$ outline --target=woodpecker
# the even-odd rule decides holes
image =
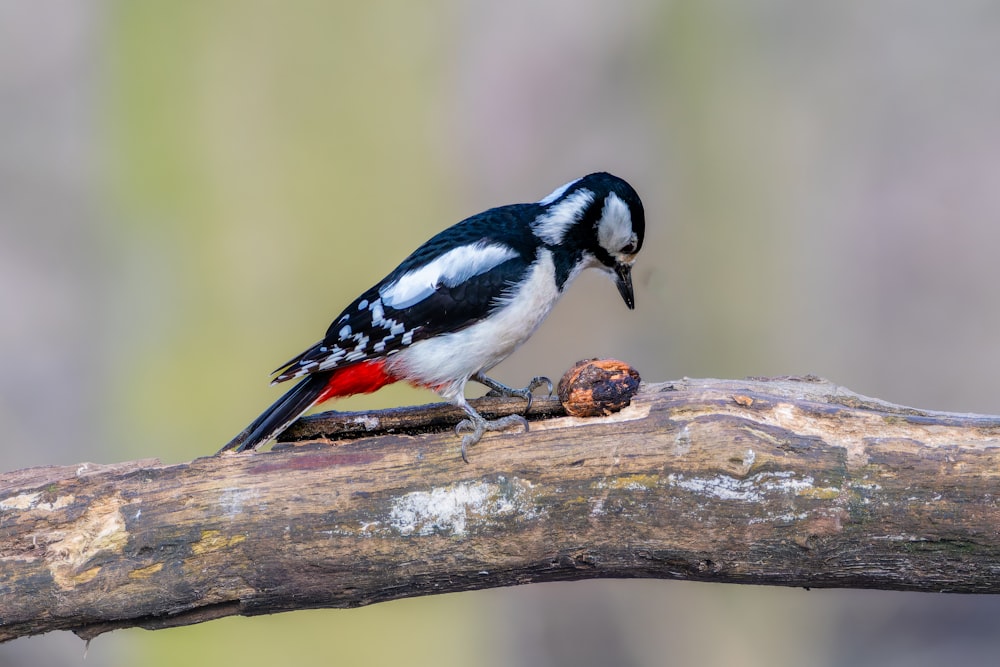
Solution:
[[[311,407],[334,398],[370,392],[400,380],[433,391],[465,412],[468,417],[457,424],[455,434],[462,435],[461,456],[467,461],[467,448],[477,443],[485,432],[529,425],[521,414],[488,421],[472,408],[463,393],[471,379],[502,395],[525,398],[529,406],[534,389],[552,384],[546,377],[536,377],[523,389],[510,388],[484,375],[532,335],[575,277],[586,268],[597,268],[611,276],[628,309],[635,309],[631,270],[643,242],[645,226],[643,205],[635,190],[623,179],[601,171],[564,184],[538,202],[502,206],[476,214],[441,232],[418,248],[381,281],[355,299],[331,324],[322,340],[276,369],[272,384],[294,380],[298,382],[219,452],[253,450],[276,437]]]

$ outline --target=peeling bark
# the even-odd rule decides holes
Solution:
[[[536,400],[530,433],[489,434],[462,464],[452,432],[427,432],[458,421],[446,406],[432,406],[359,415],[324,414],[302,421],[274,451],[212,457],[166,467],[153,461],[29,469],[0,475],[0,641],[65,628],[88,638],[118,627],[163,628],[237,614],[250,615],[317,607],[352,607],[402,597],[547,581],[605,577],[654,577],[813,587],[857,587],[933,591],[1000,593],[1000,512],[996,498],[1000,459],[1000,418],[916,410],[869,399],[813,377],[738,381],[690,380],[644,386],[630,406],[618,414],[591,419],[559,417],[558,401]],[[478,406],[490,415],[523,408],[523,402],[489,398]]]

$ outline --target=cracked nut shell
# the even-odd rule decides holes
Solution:
[[[580,417],[587,417],[608,415],[627,407],[638,390],[641,380],[638,372],[625,362],[612,359],[590,359],[578,362],[563,375],[558,386],[558,395],[564,408],[569,415]]]

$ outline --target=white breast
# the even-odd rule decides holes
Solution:
[[[528,274],[504,299],[504,305],[487,318],[457,332],[444,334],[417,342],[387,359],[387,368],[391,373],[415,384],[432,387],[448,401],[461,394],[468,379],[474,373],[490,369],[508,356],[534,333],[561,295],[556,285],[554,264],[550,250],[542,249],[538,258]]]

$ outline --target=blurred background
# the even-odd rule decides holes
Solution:
[[[645,200],[649,233],[636,269],[637,311],[626,312],[614,287],[601,275],[584,275],[533,339],[495,373],[516,386],[539,372],[556,378],[577,358],[609,356],[627,359],[648,379],[816,373],[864,394],[918,407],[1000,414],[1000,260],[1000,4],[986,0],[803,3],[792,0],[421,2],[89,2],[77,0],[0,1],[0,469],[156,457],[169,464],[214,452],[280,393],[268,386],[268,371],[319,338],[340,309],[434,232],[489,206],[540,199],[556,186],[593,170],[609,170],[631,181]],[[93,641],[86,665],[596,665],[889,665],[996,664],[1000,600],[990,597],[759,588],[661,581],[599,581],[535,586],[401,601],[350,611],[315,611],[224,621],[162,632],[122,631]],[[61,632],[0,645],[1,666],[81,664],[84,642]],[[351,410],[428,401],[432,394],[396,387],[339,404]],[[593,309],[607,310],[608,325],[593,322]]]

